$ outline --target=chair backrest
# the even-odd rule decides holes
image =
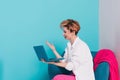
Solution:
[[[99,64],[94,73],[95,73],[95,80],[109,80],[109,64],[107,62],[103,62]],[[97,52],[95,51],[91,51],[91,53],[93,57],[94,58]]]
[[[95,80],[109,80],[109,64],[107,62],[103,62],[99,64],[95,71]]]

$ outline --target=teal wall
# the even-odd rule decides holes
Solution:
[[[68,42],[63,38],[61,29],[59,27],[60,22],[65,19],[70,18],[72,18],[80,22],[81,26],[81,30],[78,35],[88,44],[91,50],[98,50],[98,0],[0,0],[0,80],[48,80],[47,65],[40,62],[38,60],[33,49],[34,44],[35,45],[40,45],[40,44],[44,45],[49,57],[54,57],[52,54],[51,50],[45,45],[45,41],[47,40],[54,44],[59,52],[60,52],[61,54],[65,47],[65,43]]]

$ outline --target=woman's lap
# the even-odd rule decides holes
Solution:
[[[70,75],[60,74],[58,75],[57,75],[51,80],[75,80],[75,76],[74,75]]]
[[[48,69],[50,80],[54,78],[52,77],[56,77],[54,76],[61,74],[67,75],[71,75],[72,73],[72,71],[69,71],[64,68],[59,67],[54,65],[49,64],[48,67],[50,69]]]

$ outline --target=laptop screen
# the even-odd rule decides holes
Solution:
[[[41,59],[45,59],[43,60],[48,61],[48,57],[47,56],[44,48],[43,45],[39,45],[41,46],[33,46],[34,49],[39,60],[41,61]]]

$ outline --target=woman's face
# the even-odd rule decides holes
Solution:
[[[73,35],[72,31],[71,33],[70,30],[68,30],[65,26],[63,29],[63,35],[65,39],[70,40],[71,40],[71,39]]]

